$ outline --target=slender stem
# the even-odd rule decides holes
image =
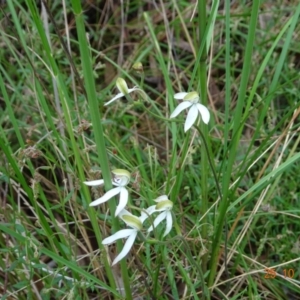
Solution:
[[[217,175],[215,168],[215,167],[211,158],[212,156],[210,151],[209,150],[207,143],[203,134],[198,126],[196,126],[196,128],[199,133],[201,137],[206,150],[207,156],[211,169],[212,170],[216,185],[220,200],[221,198],[222,200],[222,194]],[[227,250],[228,230],[228,226],[227,221],[225,216],[224,224],[225,222],[225,233],[224,240],[225,238],[224,247],[224,252],[225,270],[226,274],[228,275],[227,261]],[[214,226],[216,225],[214,221]]]
[[[200,135],[204,145],[205,151],[206,151],[209,164],[213,173],[214,178],[216,183],[217,190],[220,198],[221,200],[222,196],[221,187],[220,187],[218,178],[213,161],[212,162],[211,156],[212,156],[210,151],[209,150],[206,140],[199,126],[195,126],[195,127]]]
[[[203,52],[201,52],[198,73],[201,101],[205,105],[207,105],[207,62],[206,31],[207,24],[206,7],[206,0],[198,0],[198,13],[199,35],[199,50],[202,45]],[[208,173],[207,155],[205,150],[202,146],[200,150],[201,152],[201,192],[202,196],[201,207],[201,214],[206,216],[203,220],[203,225],[201,228],[201,234],[203,239],[206,239],[208,234],[207,217],[206,212],[208,209],[208,194],[207,171]],[[202,270],[204,274],[206,272],[207,268],[208,253],[203,256]],[[205,136],[208,136],[208,130],[206,125],[202,123],[201,127]]]

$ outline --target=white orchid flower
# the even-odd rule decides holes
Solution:
[[[184,127],[185,132],[190,129],[195,122],[199,114],[205,124],[208,124],[210,118],[210,114],[208,109],[203,105],[199,103],[199,98],[200,98],[198,93],[193,91],[193,92],[188,93],[184,92],[176,93],[174,96],[175,99],[179,99],[184,100],[183,102],[178,105],[171,115],[170,118],[174,118],[175,117],[183,111],[184,109],[189,108]]]
[[[112,182],[112,184],[117,187],[112,189],[107,192],[101,197],[97,199],[90,203],[90,206],[96,206],[103,203],[107,201],[118,194],[120,194],[119,203],[117,207],[115,212],[115,216],[119,215],[122,210],[124,209],[127,204],[128,200],[128,195],[129,195],[128,191],[126,187],[130,180],[130,174],[127,170],[121,169],[116,169],[112,171],[112,172],[114,176]],[[103,179],[100,180],[88,181],[87,181],[83,183],[89,186],[96,186],[105,184]]]
[[[108,237],[103,240],[102,243],[104,245],[112,244],[113,243],[117,240],[123,238],[127,238],[127,239],[122,250],[116,257],[112,263],[113,266],[117,263],[127,255],[132,247],[133,244],[139,231],[142,229],[143,223],[148,216],[148,215],[143,212],[142,213],[140,217],[135,216],[125,209],[124,209],[120,212],[119,217],[132,229],[123,229]]]
[[[172,218],[172,214],[171,211],[173,206],[173,202],[168,199],[167,195],[163,195],[154,200],[158,204],[149,207],[146,210],[149,215],[156,212],[161,212],[155,219],[153,223],[148,230],[148,232],[150,232],[155,228],[165,219],[166,219],[166,228],[165,232],[163,236],[165,236],[171,231],[173,222]]]
[[[137,86],[133,87],[134,88],[129,89],[126,82],[123,78],[118,78],[116,82],[116,85],[120,93],[119,93],[109,101],[103,105],[106,106],[118,99],[124,96],[129,94],[134,91],[139,90],[140,90]]]

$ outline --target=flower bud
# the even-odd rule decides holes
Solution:
[[[132,69],[136,71],[136,72],[140,74],[143,73],[143,66],[141,62],[137,62],[133,64]]]

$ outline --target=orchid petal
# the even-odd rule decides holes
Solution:
[[[147,217],[155,212],[156,212],[156,205],[153,205],[149,207],[145,210],[145,214],[147,215]]]
[[[167,195],[163,195],[159,197],[154,200],[155,202],[159,202],[163,201],[168,200],[168,196]]]
[[[203,105],[199,103],[197,103],[196,106],[201,115],[201,117],[202,119],[205,124],[209,124],[208,123],[210,119],[210,114],[208,109]]]
[[[115,216],[119,215],[120,212],[124,209],[127,204],[128,200],[128,192],[126,188],[122,187],[119,188],[120,192],[120,196],[119,203],[117,207],[115,212]]]
[[[88,181],[84,181],[83,183],[88,186],[97,186],[102,185],[104,184],[104,180],[102,179],[100,180]]]
[[[106,106],[118,99],[124,96],[124,93],[119,93],[109,101],[104,104],[104,106]]]
[[[149,214],[145,213],[147,212],[141,211],[141,216],[139,218],[142,223],[149,217]]]
[[[112,264],[113,265],[114,265],[126,256],[130,250],[134,242],[138,232],[136,230],[132,230],[132,232],[125,243],[123,248],[122,250],[114,260]]]
[[[96,206],[105,202],[112,198],[114,196],[120,193],[121,187],[117,187],[115,188],[114,188],[105,193],[103,196],[98,199],[97,199],[92,202],[91,202],[89,206]]]
[[[181,99],[181,100],[189,93],[183,92],[178,92],[180,93],[176,93],[174,96],[175,99]]]
[[[118,217],[122,219],[122,216],[125,215],[132,215],[130,212],[125,209],[122,209],[118,215]]]
[[[156,217],[153,223],[148,230],[148,232],[152,231],[153,229],[157,227],[157,225],[163,221],[166,217],[167,212],[165,211],[163,212]]]
[[[118,185],[123,187],[127,185],[130,181],[130,177],[129,177],[124,176],[120,177],[118,183],[120,184]]]
[[[152,214],[155,212],[156,212],[156,205],[153,205],[151,206],[146,209],[142,211],[141,212],[141,216],[139,218],[142,223]]]
[[[167,212],[166,217],[166,228],[165,232],[163,236],[165,236],[171,231],[172,227],[173,219],[172,221],[172,216],[171,212]]]
[[[174,118],[175,117],[179,114],[185,109],[193,105],[194,104],[188,101],[183,101],[185,102],[180,103],[175,109],[171,115],[170,118]]]
[[[124,229],[119,231],[118,231],[114,234],[102,240],[102,244],[105,245],[114,243],[117,240],[122,238],[126,238],[128,237],[136,231],[135,229]]]
[[[185,132],[189,130],[195,122],[197,118],[198,114],[199,113],[196,105],[192,105],[191,108],[190,108],[186,118],[184,129]]]
[[[134,88],[128,89],[128,94],[134,91],[139,90],[141,90],[137,87],[132,87]]]

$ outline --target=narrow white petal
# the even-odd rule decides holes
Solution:
[[[208,109],[203,105],[199,103],[196,104],[196,105],[201,115],[202,119],[205,124],[209,124],[208,123],[210,119],[210,114]]]
[[[126,188],[122,187],[120,187],[120,196],[119,203],[117,207],[115,212],[115,216],[119,215],[120,212],[124,209],[127,204],[128,200],[128,192]]]
[[[157,225],[163,221],[166,217],[167,212],[165,211],[163,212],[156,217],[153,223],[153,227],[152,224],[148,230],[148,232],[152,231],[153,229],[157,227]]]
[[[108,237],[102,240],[102,243],[103,245],[110,244],[114,243],[116,240],[123,238],[126,238],[132,234],[135,230],[133,229],[123,229]]]
[[[175,99],[182,99],[189,93],[183,92],[178,92],[180,93],[176,93],[174,96]]]
[[[141,215],[139,218],[142,223],[148,218],[150,214],[143,211],[142,210]]]
[[[149,214],[150,215],[154,213],[155,211],[156,213],[156,208],[155,210],[156,205],[153,205],[151,206],[146,209],[145,208],[145,213],[147,216],[147,218]]]
[[[128,89],[128,94],[134,91],[139,90],[139,88],[138,87],[134,87],[130,89]]]
[[[165,236],[170,232],[172,228],[172,224],[173,220],[172,221],[172,216],[171,212],[168,211],[166,215],[166,228],[165,232],[163,236]]]
[[[119,193],[120,193],[120,189],[122,188],[119,187],[118,187],[111,189],[111,190],[104,194],[101,198],[97,199],[89,204],[91,205],[89,206],[95,206],[103,203],[107,201]]]
[[[183,101],[185,102],[180,103],[175,109],[171,115],[170,118],[174,118],[175,117],[185,109],[191,106],[192,105],[194,104],[188,101]]]
[[[118,99],[124,96],[124,94],[123,93],[119,93],[109,101],[104,104],[104,106],[106,106]]]
[[[141,212],[141,216],[138,218],[140,219],[142,223],[152,214],[155,212],[156,212],[156,205],[153,205],[149,207]]]
[[[123,249],[122,250],[119,254],[114,260],[112,264],[113,265],[115,265],[117,263],[127,255],[131,248],[134,242],[137,235],[137,231],[135,229],[128,238],[124,245]]]
[[[196,105],[192,105],[188,112],[185,124],[184,129],[185,132],[190,129],[195,122],[197,118],[198,114],[199,113]]]
[[[101,180],[87,181],[82,182],[86,185],[91,186],[97,186],[102,185],[104,184],[104,180],[102,178]]]

